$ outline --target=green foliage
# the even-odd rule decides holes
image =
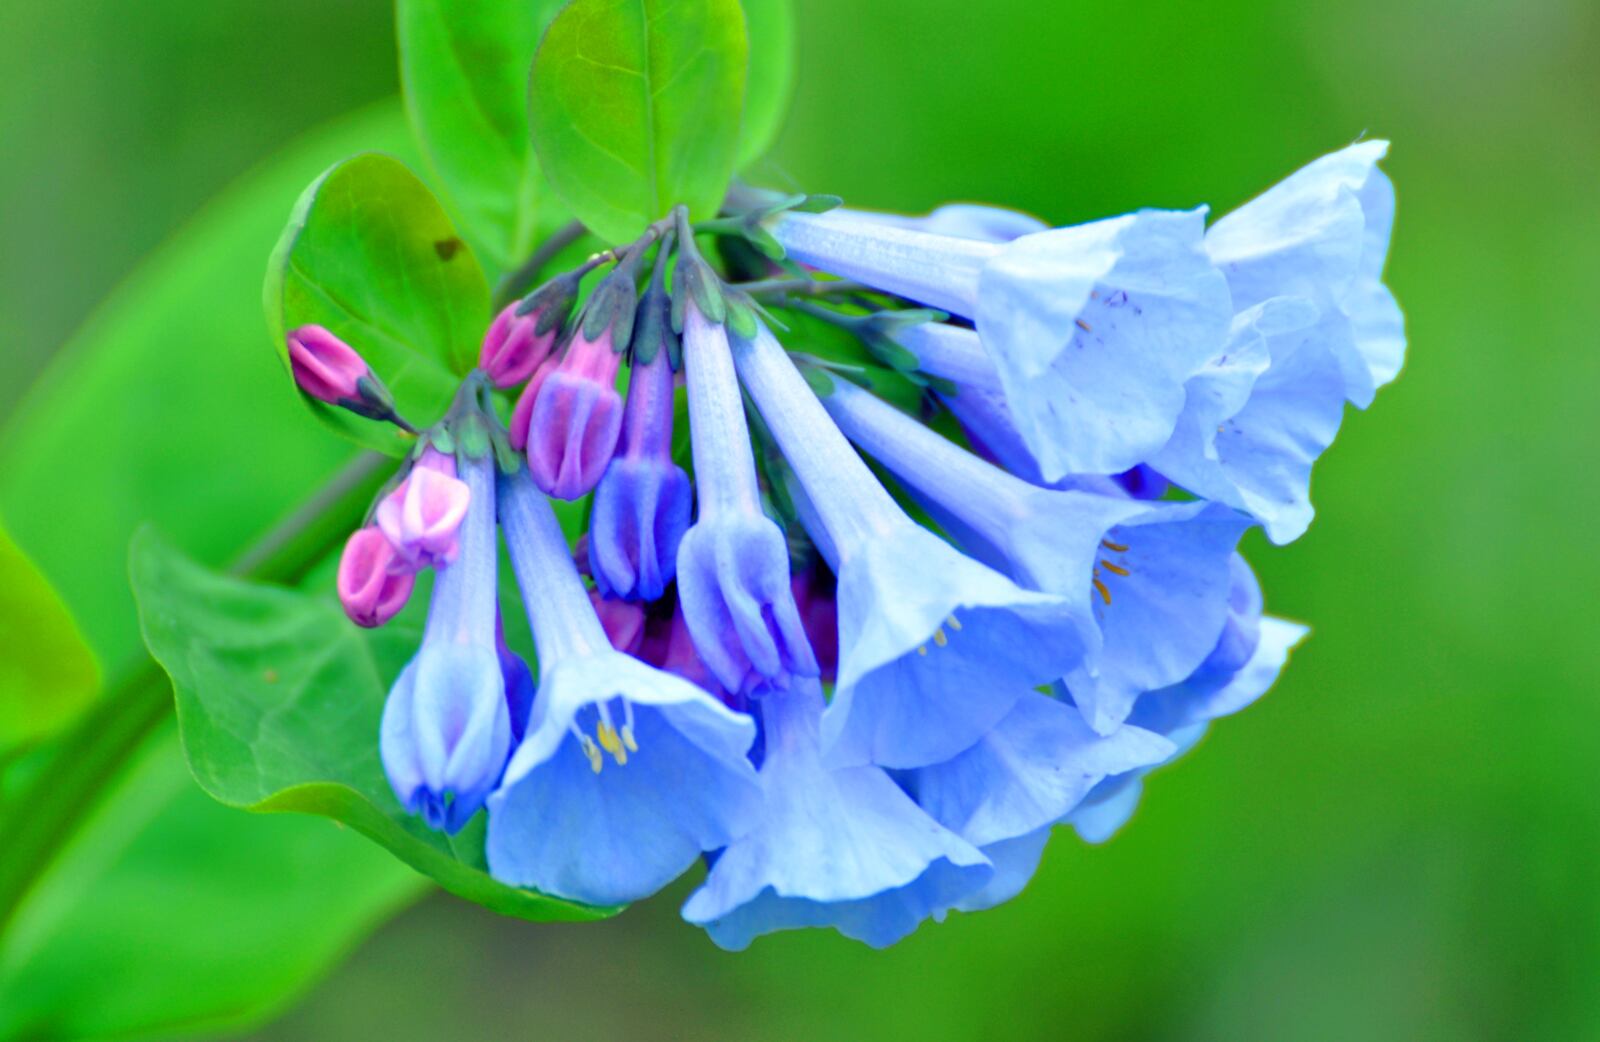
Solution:
[[[373,925],[424,890],[424,878],[353,833],[298,815],[265,820],[216,805],[192,783],[172,727],[143,740],[137,723],[118,725],[130,706],[153,697],[122,685],[101,695],[67,737],[47,743],[8,771],[0,798],[0,920],[0,1008],[0,1038],[68,1038],[151,1033],[256,1020],[305,986]],[[125,574],[128,539],[139,523],[152,519],[205,561],[226,562],[348,460],[352,449],[307,418],[281,368],[263,348],[259,300],[261,266],[300,187],[333,159],[362,145],[408,149],[399,106],[387,106],[312,135],[227,194],[141,268],[84,326],[0,437],[0,507],[18,544],[57,589],[111,678],[133,675],[146,659]],[[110,757],[86,763],[81,742],[116,727],[128,731],[135,767]],[[86,790],[95,809],[84,813],[58,778]]]
[[[0,1040],[57,1040],[236,1029],[257,1022],[301,992],[361,936],[417,897],[426,882],[376,846],[329,823],[292,816],[259,818],[220,805],[198,788],[181,755],[176,728],[169,724],[141,749],[127,769],[108,785],[99,806],[78,824],[75,838],[7,931],[0,963]]]
[[[20,551],[4,528],[0,528],[0,631],[6,634],[6,651],[0,658],[0,756],[9,749],[45,738],[75,717],[99,688],[98,665],[60,597],[34,565]]]
[[[742,167],[759,158],[767,151],[780,132],[794,88],[795,61],[793,9],[789,0],[743,0],[749,51],[749,66],[737,160]]]
[[[529,68],[542,33],[561,6],[562,0],[397,0],[395,16],[406,105],[415,133],[467,238],[487,265],[502,272],[523,260],[545,235],[571,217],[543,179],[531,145],[526,105]]]
[[[349,624],[332,598],[221,577],[190,561],[146,530],[134,538],[130,569],[149,648],[174,680],[186,754],[201,786],[223,803],[260,811],[297,811],[324,815],[351,825],[454,893],[504,914],[535,920],[598,918],[610,913],[497,883],[484,870],[481,832],[466,831],[452,838],[428,827],[398,804],[382,770],[377,739],[387,688],[418,645],[419,630],[395,625],[367,633]]]
[[[264,300],[274,340],[287,368],[286,332],[304,324],[323,325],[357,349],[393,392],[401,415],[420,428],[437,420],[451,400],[460,376],[475,366],[482,337],[489,320],[489,289],[474,255],[426,186],[399,159],[367,152],[335,164],[303,192],[269,264]],[[361,444],[397,456],[408,450],[412,439],[389,424],[366,420],[306,398],[317,414]]]
[[[614,242],[628,242],[677,203],[685,203],[696,218],[715,215],[735,167],[748,52],[739,0],[574,0],[553,21],[535,57],[528,94],[533,142],[550,183],[591,231]]]

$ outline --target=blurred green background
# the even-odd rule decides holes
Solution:
[[[858,204],[916,210],[956,197],[1007,202],[1064,223],[1148,205],[1232,207],[1304,162],[1363,135],[1390,137],[1399,208],[1389,278],[1409,316],[1410,365],[1368,414],[1353,414],[1317,473],[1318,522],[1291,548],[1249,547],[1274,611],[1313,622],[1315,633],[1267,700],[1218,727],[1194,755],[1154,778],[1135,821],[1103,849],[1059,836],[1026,895],[999,910],[929,926],[885,954],[821,933],[775,936],[730,956],[675,918],[687,885],[598,926],[531,925],[436,895],[386,925],[259,1039],[622,1038],[1559,1039],[1600,1036],[1600,556],[1586,530],[1600,494],[1584,472],[1600,438],[1600,8],[1590,0],[1364,0],[1325,4],[871,0],[800,0],[800,73],[792,115],[767,172]],[[0,417],[93,306],[216,193],[304,131],[396,92],[392,13],[381,0],[63,1],[47,5],[4,0],[0,158]]]

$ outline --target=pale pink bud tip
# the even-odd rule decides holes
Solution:
[[[331,404],[358,401],[362,396],[358,381],[371,373],[366,361],[351,347],[325,328],[317,325],[304,325],[290,332],[286,339],[293,375],[300,389],[312,397]]]
[[[369,628],[383,625],[403,608],[411,595],[415,578],[413,572],[397,559],[393,546],[378,528],[364,527],[353,533],[345,545],[337,573],[338,596],[348,617],[358,625]]]
[[[432,567],[454,561],[459,549],[458,534],[470,500],[470,486],[454,476],[454,460],[430,450],[402,483],[381,501],[375,515],[376,524],[393,546],[399,559],[412,568]]]
[[[543,310],[536,310],[525,315],[516,314],[520,303],[514,302],[497,315],[486,333],[480,356],[479,366],[497,387],[510,388],[525,382],[550,355],[560,332],[560,323],[554,323],[543,333],[538,332]]]

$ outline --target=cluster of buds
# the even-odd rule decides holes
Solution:
[[[607,906],[652,894],[706,854],[712,868],[682,913],[733,949],[770,930],[826,924],[875,946],[894,942],[929,917],[997,905],[1023,888],[1057,825],[1103,841],[1133,813],[1144,773],[1189,749],[1213,720],[1241,709],[1269,688],[1306,628],[1265,614],[1259,585],[1236,546],[1252,526],[1284,544],[1310,524],[1310,467],[1335,436],[1346,401],[1363,408],[1400,367],[1405,343],[1400,313],[1381,278],[1393,208],[1381,143],[1364,142],[1317,161],[1208,229],[1205,211],[1149,211],[1055,230],[1022,213],[967,205],[910,218],[742,193],[724,217],[692,226],[682,209],[502,310],[487,328],[479,368],[345,549],[339,594],[356,623],[378,625],[404,605],[419,568],[438,570],[423,645],[390,694],[381,739],[385,767],[403,805],[451,832],[487,806],[487,865],[501,881]],[[374,416],[394,414],[365,365],[315,339],[321,352],[294,370],[308,394]],[[538,652],[538,680],[500,636],[496,527],[503,535]],[[550,501],[592,498],[585,535],[573,551]],[[812,343],[801,320],[842,329],[854,354]],[[502,429],[491,388],[516,395]],[[703,257],[696,237],[719,242],[720,267]],[[681,391],[690,436],[673,437]],[[583,280],[609,264],[585,298]]]

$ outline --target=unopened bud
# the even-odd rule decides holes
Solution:
[[[348,617],[358,625],[369,628],[382,626],[406,605],[414,585],[414,573],[398,558],[394,547],[379,529],[370,526],[359,529],[351,535],[344,548],[337,572],[338,595]]]

